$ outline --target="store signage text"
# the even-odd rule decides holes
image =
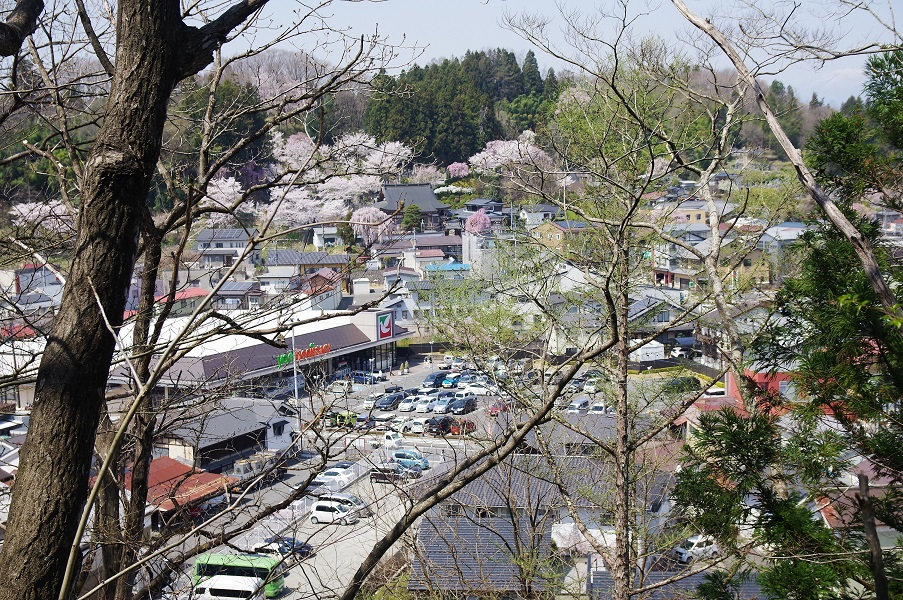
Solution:
[[[293,352],[287,352],[281,355],[277,356],[277,365],[281,367],[292,363],[292,358],[294,353],[294,360],[296,361],[308,359],[327,354],[331,351],[331,344],[323,344],[321,345],[312,345],[308,348],[302,349],[297,349]]]

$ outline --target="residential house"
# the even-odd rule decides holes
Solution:
[[[259,282],[253,281],[227,281],[217,290],[211,301],[211,305],[215,308],[219,309],[232,310],[242,309],[247,310],[259,308],[263,294]]]
[[[390,289],[399,282],[404,285],[410,282],[421,281],[420,273],[414,269],[403,266],[388,268],[383,270],[383,284],[386,289]]]
[[[541,244],[554,251],[563,255],[573,253],[582,256],[588,255],[588,248],[592,246],[595,229],[593,225],[585,221],[575,220],[567,220],[563,221],[555,221],[543,223],[535,227],[531,232],[534,238]]]
[[[528,231],[544,223],[553,221],[563,215],[562,209],[556,206],[547,204],[534,204],[521,207],[518,216]]]
[[[452,261],[426,264],[423,268],[426,278],[433,279],[464,279],[470,270],[470,265],[459,263]]]
[[[289,287],[293,278],[297,275],[297,267],[292,265],[284,266],[268,266],[264,267],[262,272],[256,274],[256,278],[260,286],[261,291],[268,297],[272,297],[281,293]]]
[[[325,250],[326,248],[343,245],[344,241],[339,234],[337,226],[327,226],[325,225],[312,228],[312,245],[319,250]]]
[[[419,233],[417,234],[410,234],[394,237],[384,242],[375,244],[373,248],[374,255],[381,257],[386,264],[390,264],[394,260],[401,260],[404,251],[414,248],[421,250],[441,250],[446,257],[454,258],[457,262],[462,260],[462,237],[458,235],[447,235],[435,233]]]
[[[242,255],[248,247],[251,241],[257,234],[257,230],[253,228],[249,230],[243,229],[204,229],[199,232],[197,238],[197,248],[204,268],[213,269],[232,266]],[[248,255],[252,263],[259,260],[260,251],[255,249]]]
[[[378,202],[373,206],[389,214],[396,213],[395,222],[400,223],[403,217],[403,211],[400,207],[414,205],[418,206],[424,225],[423,229],[434,229],[441,228],[445,219],[448,215],[449,206],[438,200],[430,184],[384,184],[381,189]]]

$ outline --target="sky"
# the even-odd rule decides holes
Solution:
[[[331,26],[344,29],[352,36],[369,36],[377,31],[391,42],[417,48],[402,55],[421,65],[444,58],[461,57],[469,50],[482,50],[499,47],[511,50],[521,59],[530,48],[535,51],[543,76],[549,67],[559,70],[564,64],[537,49],[520,36],[502,26],[506,14],[541,14],[557,19],[550,28],[554,40],[563,47],[567,45],[558,8],[553,0],[337,0],[319,12]],[[798,98],[807,102],[814,92],[835,107],[852,95],[860,95],[865,80],[862,70],[865,58],[851,57],[825,64],[820,69],[793,67],[778,75],[764,78],[776,78],[793,87]],[[634,1],[631,10],[647,12],[636,29],[639,36],[654,33],[674,42],[681,31],[691,30],[668,0],[661,0],[652,6]],[[881,29],[869,21],[848,16],[837,24],[844,33],[844,42],[855,43],[881,35]],[[275,0],[271,5],[280,19],[299,6],[298,0]],[[685,0],[691,9],[703,15],[720,8],[711,0]],[[593,13],[597,3],[590,0],[569,0],[565,7]],[[810,21],[822,25],[818,15],[812,15]],[[822,3],[807,0],[803,4],[814,6]]]

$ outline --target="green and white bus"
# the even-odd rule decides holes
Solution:
[[[197,586],[204,579],[218,575],[223,575],[243,577],[257,577],[265,582],[265,597],[270,598],[278,597],[284,590],[284,561],[278,557],[244,554],[240,555],[222,554],[203,554],[196,558],[193,571],[193,586]]]

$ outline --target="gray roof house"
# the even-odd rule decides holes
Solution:
[[[634,589],[640,589],[647,587],[658,586],[641,595],[634,596],[646,600],[690,600],[698,597],[697,592],[698,586],[706,581],[705,572],[698,572],[664,585],[661,583],[682,574],[678,571],[651,570],[644,573],[636,573]],[[614,586],[611,572],[606,570],[593,570],[590,575],[587,585],[587,594],[590,600],[607,600],[613,596]],[[731,597],[737,600],[763,600],[768,597],[763,593],[753,577],[748,581],[738,582]]]
[[[204,229],[199,232],[197,238],[197,251],[201,254],[204,268],[230,267],[245,250],[249,243],[257,234],[257,229]],[[254,249],[249,256],[251,262],[259,261],[259,249]]]
[[[392,213],[398,210],[402,202],[405,207],[413,205],[419,206],[425,227],[432,228],[440,226],[450,206],[438,200],[430,184],[384,184],[380,192],[380,201],[376,203],[375,207],[388,213]],[[400,222],[402,217],[400,213],[396,219]]]
[[[226,281],[218,290],[211,301],[212,306],[219,309],[251,309],[259,307],[261,297],[263,294],[259,282],[255,281]]]

